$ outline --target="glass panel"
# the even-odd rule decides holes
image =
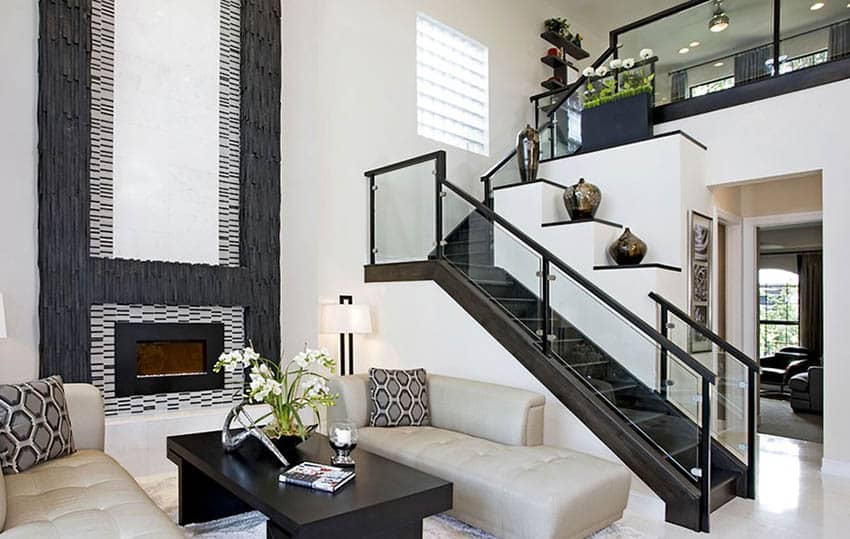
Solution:
[[[498,305],[519,322],[533,335],[542,334],[542,310],[540,286],[541,257],[499,225],[495,224],[449,188],[444,188],[443,209],[445,238],[444,253],[446,259],[464,273]]]
[[[494,188],[506,185],[516,184],[520,182],[519,168],[516,156],[514,155],[511,159],[506,162],[502,167],[491,176],[491,187]],[[510,152],[510,150],[506,150],[504,155]]]
[[[850,56],[850,9],[846,2],[792,2],[786,1],[781,3],[780,24],[780,74],[802,69],[828,61]]]
[[[382,263],[425,260],[435,249],[435,219],[435,161],[432,160],[383,174],[375,177],[375,234],[375,263]]]
[[[552,349],[555,356],[585,379],[594,389],[671,459],[687,471],[697,466],[701,399],[701,377],[671,355],[667,353],[668,376],[662,376],[661,363],[665,355],[659,345],[557,268],[551,265],[550,273],[554,278],[550,283]]]
[[[773,0],[737,0],[721,2],[720,11],[728,17],[728,25],[722,31],[711,31],[710,27],[717,7],[714,2],[707,2],[619,35],[618,42],[621,46],[618,52],[618,58],[639,58],[641,49],[650,48],[659,58],[656,68],[655,103],[659,105],[682,100],[770,76],[771,68],[773,29]],[[714,25],[715,30],[722,26]]]
[[[712,403],[712,432],[714,436],[745,463],[747,462],[748,404],[748,370],[744,364],[707,339],[699,332],[672,313],[668,313],[668,336],[675,343],[687,351],[691,351],[691,355],[713,372],[717,373],[716,391]],[[674,394],[669,397],[679,406],[683,406],[681,399],[677,399]],[[671,380],[676,375],[675,370],[671,365],[670,370]],[[697,410],[689,410],[693,414]]]

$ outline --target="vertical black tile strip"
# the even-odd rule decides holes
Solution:
[[[280,0],[241,0],[241,25],[240,192],[240,267],[230,267],[89,257],[89,162],[91,151],[91,84],[89,66],[91,59],[91,0],[40,0],[39,41],[39,87],[37,115],[39,133],[38,196],[40,374],[60,374],[68,381],[90,381],[90,305],[101,303],[185,305],[228,305],[245,306],[247,334],[260,352],[272,358],[280,355],[280,243],[280,93],[281,89],[280,38]]]

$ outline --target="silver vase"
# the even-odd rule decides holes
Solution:
[[[527,182],[536,180],[539,162],[539,154],[540,148],[539,135],[537,131],[528,124],[517,136],[517,161],[521,182]]]

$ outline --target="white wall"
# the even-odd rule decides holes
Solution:
[[[850,154],[847,150],[847,127],[850,123],[850,79],[839,82],[656,126],[656,133],[681,129],[707,145],[711,156],[707,165],[709,184],[717,185],[818,170],[822,170],[824,277],[824,364],[829,374],[825,379],[824,470],[850,475],[850,422],[846,421],[845,412],[850,406],[850,397],[845,389],[850,381],[850,362],[846,361],[846,343],[844,337],[850,305],[850,289],[844,283],[850,258],[846,245],[850,222],[850,171]]]
[[[533,119],[528,97],[543,90],[538,83],[552,74],[539,60],[549,46],[538,37],[544,18],[569,14],[567,4],[545,1],[520,3],[509,0],[424,0],[392,2],[378,0],[309,2],[286,0],[283,7],[283,291],[283,334],[285,354],[299,350],[305,341],[315,343],[318,332],[318,308],[320,301],[336,301],[339,293],[353,293],[356,301],[363,299],[362,272],[368,249],[368,209],[365,170],[445,147],[448,152],[448,179],[481,196],[479,176],[508,152],[520,127]],[[490,157],[453,149],[416,135],[415,17],[420,10],[489,47],[490,83]],[[575,27],[587,35],[587,45],[594,57],[604,48],[604,42],[573,17]],[[412,210],[405,225],[433,228],[433,222],[412,222]],[[327,347],[336,350],[335,339],[326,338]]]
[[[38,320],[37,316],[38,294],[36,203],[37,134],[36,130],[37,50],[37,2],[30,0],[4,0],[0,9],[0,63],[3,67],[3,79],[0,85],[0,189],[0,290],[4,296],[9,338],[0,342],[0,381],[6,382],[30,380],[37,375],[38,339]]]

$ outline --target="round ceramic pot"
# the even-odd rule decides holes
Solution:
[[[640,264],[647,252],[647,247],[646,243],[632,233],[628,227],[627,227],[619,238],[609,246],[609,254],[614,262],[618,265],[631,265]]]
[[[602,194],[600,189],[596,186],[587,182],[582,177],[577,184],[567,187],[564,192],[563,198],[566,209],[569,215],[572,220],[589,219],[594,217],[602,200]]]
[[[536,180],[538,170],[540,145],[538,132],[528,124],[517,136],[517,161],[521,182],[527,182]]]
[[[281,436],[277,438],[272,438],[271,441],[283,454],[292,451],[297,446],[311,437],[318,425],[311,425],[306,427],[305,437],[302,440],[301,436],[295,435]]]

